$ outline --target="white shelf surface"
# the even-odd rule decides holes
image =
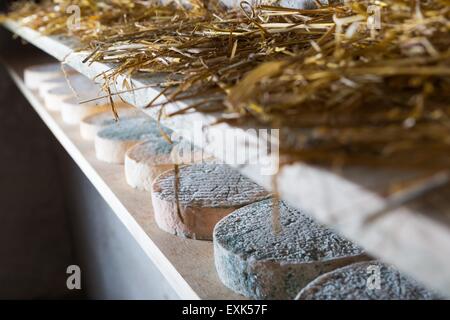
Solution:
[[[362,246],[371,254],[395,265],[400,269],[444,294],[450,297],[450,187],[445,185],[449,177],[445,174],[435,176],[423,187],[410,189],[407,193],[389,197],[385,196],[385,192],[392,183],[402,181],[406,177],[421,176],[419,172],[402,172],[398,170],[352,168],[339,172],[299,163],[282,166],[276,177],[278,191],[282,199],[313,216],[319,221],[335,229]],[[30,43],[89,77],[98,80],[97,76],[112,66],[96,62],[89,64],[82,63],[88,52],[75,52],[67,39],[43,36],[35,31],[10,21],[5,23],[5,27]],[[160,89],[147,85],[158,83],[161,78],[147,76],[133,77],[132,82],[135,88],[146,88],[122,95],[124,99],[139,108],[145,106],[160,93]],[[177,131],[186,133],[199,122],[206,125],[215,122],[216,116],[198,113],[191,113],[162,120],[162,124]],[[256,165],[237,166],[240,171],[268,189],[273,186],[274,177],[261,174],[261,167]],[[222,145],[210,137],[217,131],[229,129],[228,125],[222,124],[205,130],[203,134],[208,137],[207,144],[200,146],[220,157]],[[168,113],[187,107],[184,103],[172,103],[165,108]],[[156,119],[158,115],[157,107],[143,110]],[[242,139],[254,139],[241,130]],[[120,92],[122,79],[119,78],[116,87]],[[162,95],[158,101],[166,101]],[[93,172],[87,172],[88,176]]]

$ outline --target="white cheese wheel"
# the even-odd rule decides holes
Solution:
[[[78,73],[71,73],[71,74],[67,76],[67,78],[63,75],[53,78],[47,79],[41,82],[38,86],[38,91],[40,96],[43,98],[48,91],[57,87],[63,87],[68,86],[68,83],[70,83],[78,81],[86,81],[86,77]]]
[[[38,88],[39,96],[44,97],[47,92],[52,89],[58,87],[62,87],[66,85],[67,81],[65,77],[56,77],[58,78],[53,78],[45,80],[39,84]]]
[[[68,88],[64,86],[60,86],[60,87],[53,88],[45,92],[43,96],[44,102],[45,107],[49,110],[52,111],[60,111],[61,107],[61,102],[66,99],[74,96],[73,92]]]
[[[157,176],[164,172],[174,168],[175,163],[190,164],[204,160],[203,151],[186,141],[176,142],[170,144],[166,139],[162,138],[148,140],[138,144],[129,149],[125,156],[125,175],[127,183],[132,187],[141,190],[151,191],[152,183]]]
[[[42,81],[44,81],[48,79],[60,77],[64,75],[61,68],[61,63],[55,62],[56,63],[43,64],[29,67],[24,70],[24,80],[25,84],[29,89],[33,90],[37,90]]]
[[[111,109],[111,107],[106,99],[99,100],[99,101],[80,104],[77,98],[71,97],[62,101],[60,105],[60,109],[62,118],[65,123],[74,125],[79,123],[85,118],[91,115],[96,114],[100,112],[106,111]]]
[[[99,96],[102,91],[100,86],[92,81],[86,77],[82,75],[77,75],[77,76],[69,78],[69,83],[65,83],[61,85],[42,92],[45,105],[49,110],[53,111],[57,111],[61,110],[61,105],[64,100],[71,98],[76,98],[79,100],[83,100],[92,99]]]
[[[261,200],[269,196],[267,192],[261,187],[235,170],[226,165],[203,163],[179,168],[179,186],[178,193],[175,192],[175,170],[167,171],[158,176],[153,183],[151,192],[156,224],[164,231],[183,237],[204,240],[211,240],[214,227],[218,221],[235,210],[250,203]]]
[[[145,116],[146,117],[135,118],[131,118],[119,121],[99,131],[96,136],[95,141],[95,149],[97,158],[102,161],[110,163],[123,164],[125,159],[125,154],[129,148],[140,142],[148,139],[161,137],[161,133],[160,129],[155,121]]]
[[[117,122],[116,121],[113,114],[111,110],[106,111],[94,114],[95,115],[88,116],[81,120],[80,125],[80,133],[83,139],[93,141],[99,131]],[[126,120],[130,118],[142,117],[145,116],[142,111],[135,108],[130,107],[126,105],[120,105],[116,110],[119,116],[119,121]]]

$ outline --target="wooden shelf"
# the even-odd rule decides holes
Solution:
[[[395,265],[400,269],[449,297],[450,294],[450,188],[446,186],[449,178],[446,174],[434,176],[419,188],[411,187],[406,192],[387,197],[385,192],[396,182],[400,182],[407,178],[422,176],[423,172],[414,172],[360,168],[350,168],[340,172],[324,168],[297,163],[282,167],[276,178],[279,193],[284,200],[313,216],[319,221],[335,229],[362,246],[373,255]],[[101,63],[86,64],[82,62],[89,53],[73,52],[73,41],[57,37],[45,37],[28,28],[21,27],[16,22],[5,22],[5,27],[57,59],[66,63],[90,78],[101,81],[97,76],[112,66]],[[122,95],[124,99],[139,108],[145,106],[160,93],[160,89],[154,85],[160,82],[161,76],[140,76],[131,79],[135,88],[146,88]],[[187,128],[193,128],[196,123],[200,122],[206,125],[214,122],[217,118],[213,115],[206,115],[199,113],[190,113],[185,115],[161,120],[163,124],[177,131],[185,133]],[[257,165],[244,165],[236,167],[243,173],[268,189],[273,185],[273,177],[261,174],[261,167]],[[202,147],[220,158],[222,145],[213,139],[205,139],[206,143]],[[210,138],[214,131],[230,129],[227,125],[223,124],[205,130],[203,134]],[[165,109],[169,113],[186,107],[186,103],[170,103]],[[204,249],[208,254],[210,273],[212,272],[212,263],[211,248],[205,245]],[[154,108],[142,110],[153,117],[158,117],[158,110]],[[190,246],[204,246],[187,240],[185,251]],[[242,139],[251,138],[246,131],[240,130]],[[105,178],[103,188],[107,188],[113,182]],[[108,170],[118,178],[122,174],[110,168]],[[119,77],[116,86],[120,91],[123,78]],[[90,179],[93,172],[85,172]],[[158,101],[165,101],[165,97],[161,96]],[[193,287],[198,285],[188,281]],[[186,139],[192,138],[185,134]]]

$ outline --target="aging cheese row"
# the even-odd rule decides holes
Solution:
[[[148,193],[153,206],[154,219],[161,230],[174,236],[213,241],[215,265],[219,277],[223,284],[232,290],[250,298],[262,299],[431,299],[437,296],[391,266],[373,260],[362,249],[333,231],[317,223],[306,214],[272,198],[271,194],[227,165],[221,164],[186,141],[173,139],[171,130],[160,126],[142,112],[126,105],[117,97],[113,97],[119,118],[115,119],[110,109],[109,100],[103,96],[101,87],[73,70],[63,73],[59,64],[48,64],[27,69],[24,76],[26,84],[30,89],[38,91],[50,111],[61,113],[62,118],[67,124],[80,126],[80,134],[85,140],[93,142],[97,158],[101,161],[113,164],[123,164],[124,176],[130,187]],[[275,232],[272,215],[275,207],[279,215],[281,230]]]

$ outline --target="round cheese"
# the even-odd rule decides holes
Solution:
[[[152,186],[152,202],[154,210],[155,219],[159,227],[167,232],[183,237],[205,240],[211,240],[213,228],[218,221],[235,210],[250,203],[261,200],[268,197],[268,193],[261,187],[235,170],[226,165],[222,165],[206,163],[190,165],[179,168],[178,193],[175,192],[175,170],[166,171],[156,178]]]
[[[293,299],[301,289],[318,276],[322,274],[346,265],[368,259],[363,253],[362,249],[334,232],[320,225],[304,213],[290,207],[282,201],[278,203],[281,228],[279,233],[274,232],[272,224],[273,200],[269,199],[246,206],[236,211],[219,222],[214,231],[214,253],[216,269],[221,280],[225,285],[234,291],[255,299]]]

